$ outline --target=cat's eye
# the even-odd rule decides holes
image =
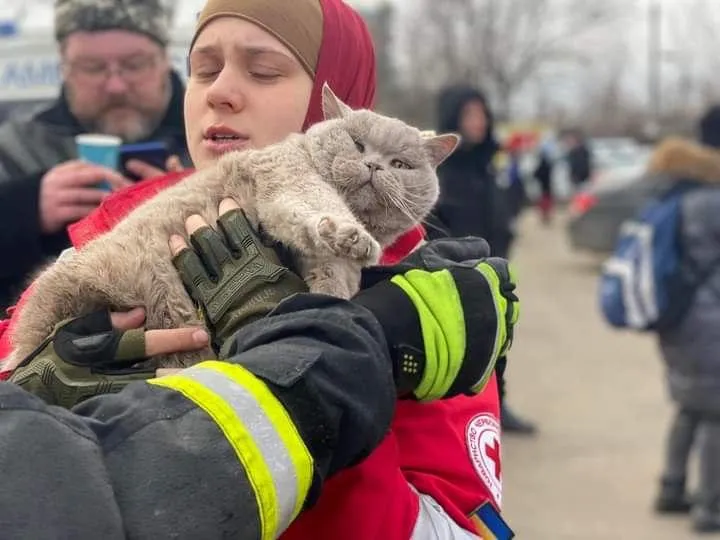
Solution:
[[[357,149],[360,153],[364,153],[365,151],[365,145],[361,142],[357,140],[354,140],[354,143]]]
[[[395,159],[391,161],[391,166],[398,169],[406,169],[408,170],[413,168],[411,165],[404,161],[399,159]]]

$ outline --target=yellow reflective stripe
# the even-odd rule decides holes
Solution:
[[[500,291],[500,280],[494,269],[486,263],[480,263],[475,267],[485,277],[488,282],[493,300],[497,319],[496,332],[491,361],[488,365],[494,367],[497,360],[507,340],[506,314],[508,308],[507,304],[508,300],[504,297]],[[471,388],[475,392],[481,390],[487,383],[491,374],[491,370],[488,370],[481,379]]]
[[[248,478],[258,503],[261,535],[263,540],[272,540],[277,537],[278,515],[277,497],[271,473],[262,455],[241,419],[228,403],[207,387],[182,373],[148,381],[151,384],[168,388],[180,393],[203,409],[214,421],[234,450]]]
[[[450,389],[462,367],[466,347],[465,320],[459,293],[453,277],[448,270],[432,272],[420,270],[412,270],[402,275],[394,276],[390,281],[400,287],[408,296],[417,310],[421,324],[426,360],[426,365],[421,382],[414,392],[416,397],[423,402],[442,398]]]
[[[296,498],[290,522],[299,515],[312,483],[314,467],[314,461],[301,436],[287,411],[262,381],[240,366],[221,362],[212,361],[201,364],[202,367],[215,370],[227,376],[248,391],[262,407],[267,417],[274,427],[277,434],[281,439],[293,465],[296,479]]]

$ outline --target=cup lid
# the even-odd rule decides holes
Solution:
[[[103,146],[120,146],[122,143],[122,139],[116,136],[103,134],[82,134],[75,137],[76,144]]]

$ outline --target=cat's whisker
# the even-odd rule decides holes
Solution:
[[[400,188],[396,188],[396,190],[388,189],[386,193],[393,204],[395,204],[408,212],[411,212],[415,214],[424,209],[426,198],[418,196],[414,198],[412,193],[404,190],[401,192]]]
[[[417,221],[417,212],[413,212],[413,208],[408,208],[407,201],[400,194],[396,193],[392,193],[389,189],[385,194],[390,201],[392,205],[396,208],[406,217],[412,222]]]
[[[430,228],[442,233],[445,234],[448,232],[436,225],[426,219],[422,219],[421,224],[426,228]]]

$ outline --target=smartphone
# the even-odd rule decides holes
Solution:
[[[162,170],[166,170],[166,164],[170,154],[166,144],[160,141],[143,143],[129,144],[121,146],[119,153],[119,167],[121,174],[132,180],[137,181],[141,179],[129,171],[126,166],[129,161],[134,160],[139,160]]]

